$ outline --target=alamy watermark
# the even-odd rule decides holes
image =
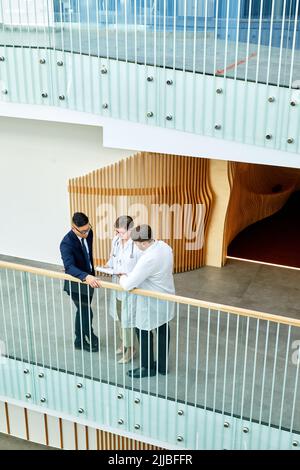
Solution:
[[[179,204],[175,203],[171,205],[165,203],[159,204],[148,203],[149,205],[140,203],[128,204],[127,196],[119,196],[112,204],[108,203],[102,204],[97,207],[96,214],[97,219],[96,228],[97,238],[103,240],[111,239],[115,236],[114,229],[114,222],[120,214],[132,216],[135,225],[146,224],[150,225],[153,230],[155,238],[162,239],[166,241],[183,240],[187,251],[199,250],[203,248],[204,240],[205,216],[205,204]]]
[[[292,356],[292,361],[293,365],[299,366],[297,365],[300,364],[300,340],[294,340],[292,343],[292,347],[293,351]]]

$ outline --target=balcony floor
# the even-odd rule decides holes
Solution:
[[[239,260],[228,259],[226,264],[223,268],[207,267],[185,273],[175,275],[176,289],[176,294],[216,303],[249,309],[272,314],[285,316],[293,318],[300,319],[300,270],[297,270],[264,264]]]
[[[250,262],[243,260],[228,259],[226,265],[221,268],[207,266],[196,270],[174,275],[177,295],[205,301],[243,308],[300,319],[300,270],[297,270],[255,262]],[[13,257],[0,254],[0,260],[40,268],[56,271],[63,271],[62,266],[58,265],[43,263],[31,260]]]
[[[0,315],[0,338],[7,346],[6,354],[11,357],[38,364],[43,367],[64,370],[70,373],[106,382],[145,393],[238,416],[250,417],[255,420],[289,429],[293,410],[300,397],[300,384],[297,367],[291,360],[293,341],[299,340],[299,328],[282,325],[278,328],[276,324],[227,314],[225,306],[222,311],[193,308],[181,305],[171,323],[171,334],[168,376],[158,375],[140,380],[130,379],[126,374],[127,369],[139,366],[139,359],[134,359],[134,364],[118,365],[115,354],[116,337],[113,320],[105,312],[106,297],[104,289],[98,289],[93,301],[94,319],[94,330],[99,337],[101,346],[98,353],[75,351],[73,345],[74,308],[67,295],[62,292],[62,282],[47,280],[31,275],[28,296],[30,306],[24,320],[20,313],[24,311],[22,289],[15,294],[15,285],[21,286],[21,275],[1,272],[2,287],[6,324],[4,328],[4,316]],[[192,272],[175,275],[177,294],[199,299],[276,314],[300,318],[300,302],[299,271],[231,260],[223,269],[207,267]],[[293,429],[300,432],[300,409],[295,407]],[[1,256],[0,259],[23,262],[9,257]],[[26,330],[35,332],[30,334],[26,338]],[[40,265],[29,261],[25,264]]]
[[[193,32],[176,31],[176,35],[172,32],[154,31],[150,29],[138,29],[121,27],[117,30],[112,26],[106,31],[104,24],[98,29],[94,25],[90,27],[64,24],[62,28],[57,28],[52,31],[38,29],[34,30],[7,27],[0,32],[0,45],[23,47],[44,48],[55,49],[61,51],[72,52],[99,57],[115,59],[128,62],[151,65],[168,68],[222,76],[225,68],[227,77],[264,83],[268,80],[268,84],[287,86],[299,77],[300,65],[300,51],[296,49],[293,56],[292,50],[285,48],[285,42],[281,52],[280,47],[271,47],[250,43],[248,48],[246,41],[237,43],[233,40],[226,41],[218,38],[215,42],[215,35],[211,32],[196,32],[196,49],[194,55],[194,36]]]

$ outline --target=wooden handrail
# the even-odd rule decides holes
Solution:
[[[186,305],[203,308],[223,311],[231,314],[254,318],[267,321],[284,324],[297,327],[300,327],[300,320],[288,317],[262,312],[231,306],[223,304],[214,303],[186,297],[139,289],[135,289],[130,292],[135,294]],[[0,268],[14,270],[61,280],[66,280],[74,282],[81,283],[79,279],[66,274],[63,272],[53,271],[15,263],[12,263],[0,260]],[[119,285],[114,283],[101,280],[101,283],[104,288],[123,291],[122,287]]]

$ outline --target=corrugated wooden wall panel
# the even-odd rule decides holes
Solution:
[[[138,204],[142,214],[139,218],[139,223],[152,224],[156,238],[163,239],[172,246],[174,253],[174,272],[181,272],[201,267],[204,263],[204,248],[188,250],[185,245],[190,241],[184,229],[188,226],[195,230],[196,224],[196,210],[197,204],[205,205],[204,231],[206,231],[212,200],[212,193],[209,186],[208,175],[209,160],[182,156],[142,152],[107,167],[99,169],[87,175],[72,179],[69,183],[70,203],[70,212],[82,211],[88,215],[96,233],[94,248],[95,264],[103,264],[109,257],[111,242],[111,236],[104,239],[97,227],[100,215],[99,209],[108,203],[114,210],[108,214],[108,223],[112,228],[116,217],[126,214],[133,216]],[[178,211],[178,217],[156,218],[153,226],[154,205],[163,204],[170,206],[177,205],[181,208],[182,214]],[[183,231],[181,238],[177,238],[174,231],[174,223]],[[187,212],[186,205],[191,205],[192,209],[191,214]]]

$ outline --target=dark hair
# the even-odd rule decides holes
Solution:
[[[152,230],[150,226],[145,224],[142,224],[133,229],[131,233],[131,237],[133,241],[143,242],[144,241],[149,241],[153,239],[153,235]]]
[[[80,212],[77,212],[73,214],[72,221],[75,226],[80,227],[87,225],[89,223],[89,219],[88,218],[85,214]]]
[[[131,217],[127,215],[123,215],[123,216],[118,217],[114,224],[115,228],[124,228],[127,230],[132,229],[134,224],[132,217]]]

